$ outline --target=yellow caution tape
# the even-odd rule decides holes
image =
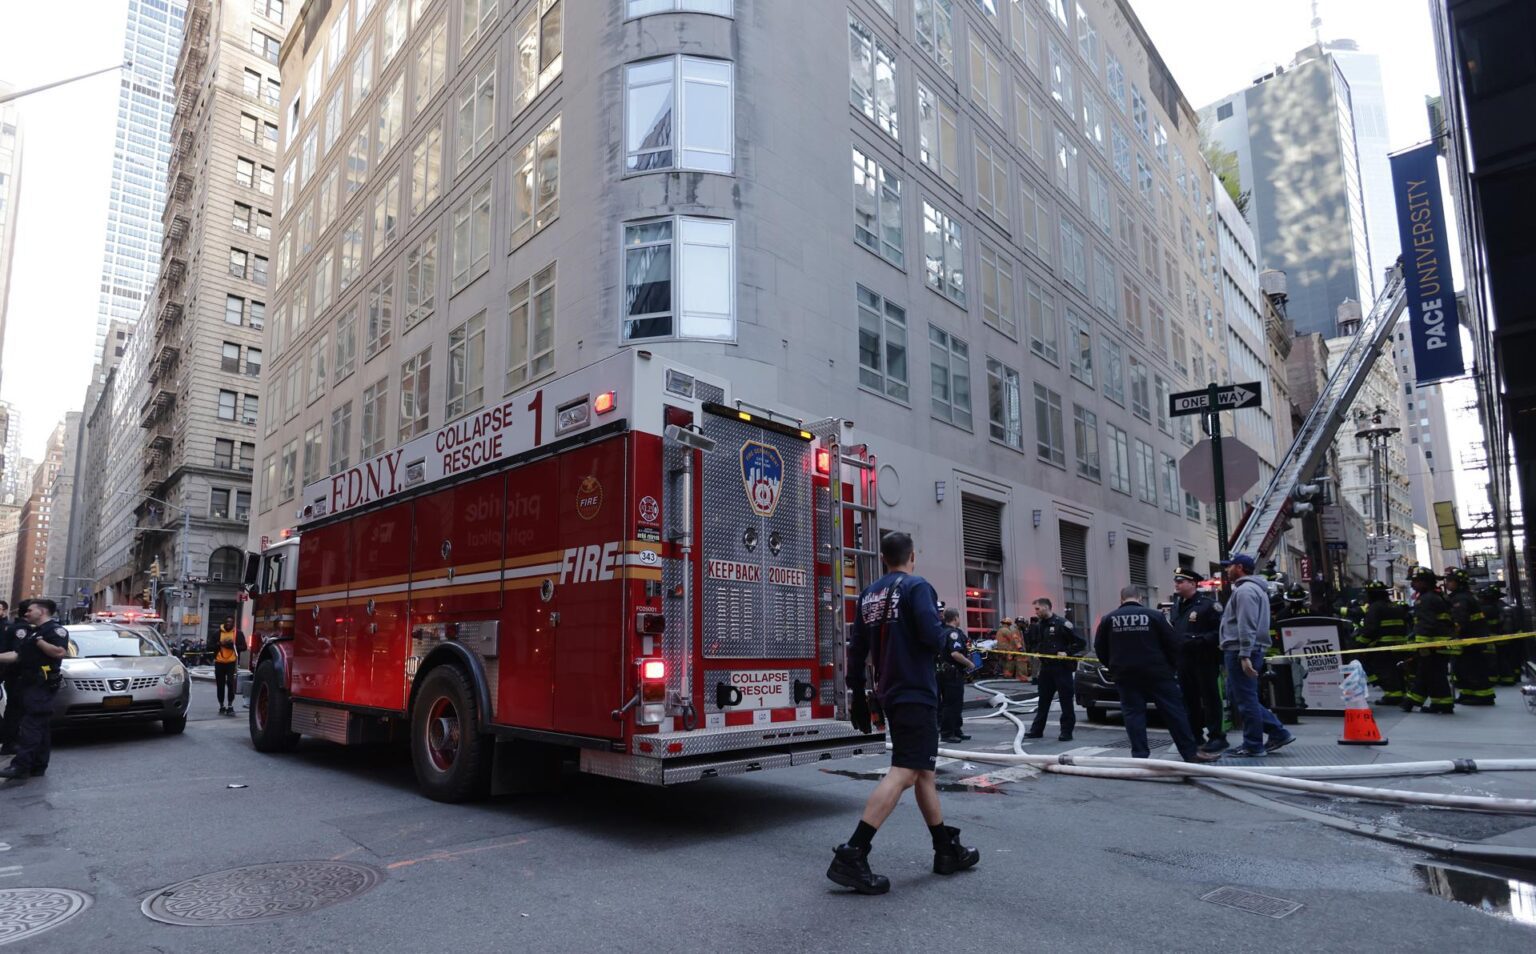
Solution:
[[[1536,636],[1536,631],[1483,637],[1461,638],[1428,642],[1410,642],[1385,646],[1377,646],[1329,651],[1329,654],[1355,654],[1379,652],[1411,652],[1447,647],[1486,644],[1526,638]],[[981,649],[982,654],[1027,657],[1058,661],[1086,661],[1099,662],[1096,656],[1076,656],[993,649]],[[1265,656],[1265,661],[1302,659],[1318,653]]]

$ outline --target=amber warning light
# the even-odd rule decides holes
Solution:
[[[593,400],[593,409],[596,414],[600,415],[608,413],[615,409],[616,405],[616,392],[608,391],[597,395]]]

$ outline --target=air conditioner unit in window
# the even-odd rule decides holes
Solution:
[[[237,510],[235,513],[235,519],[241,521],[247,521],[249,512],[246,510]]]

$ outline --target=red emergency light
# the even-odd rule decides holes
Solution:
[[[616,392],[608,391],[597,395],[593,400],[593,409],[595,413],[599,415],[608,413],[616,408]]]
[[[642,662],[641,671],[642,679],[651,682],[664,680],[666,675],[666,665],[664,660],[658,659],[647,659]]]
[[[830,451],[827,449],[818,449],[815,454],[815,467],[818,474],[826,475],[830,473]]]

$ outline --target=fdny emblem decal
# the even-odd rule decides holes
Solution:
[[[750,507],[759,516],[772,517],[779,501],[783,482],[783,463],[781,455],[776,448],[756,441],[748,441],[741,447],[740,458],[742,479]]]
[[[592,520],[599,514],[603,500],[603,490],[601,484],[595,476],[587,476],[582,479],[577,489],[577,513],[584,520]]]

